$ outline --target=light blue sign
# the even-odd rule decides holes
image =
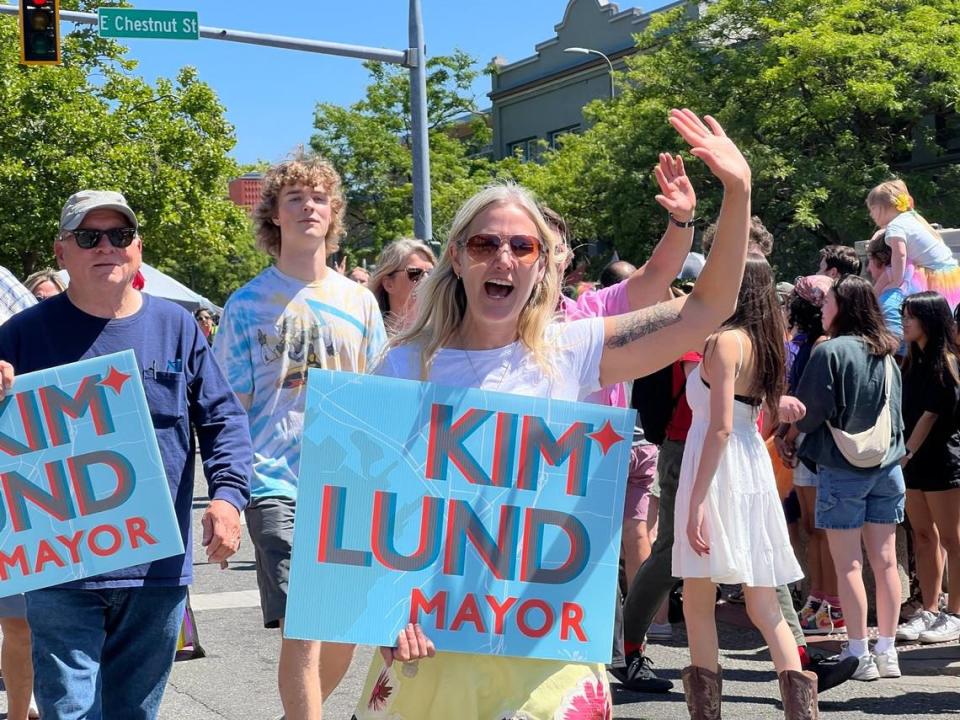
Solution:
[[[0,403],[0,597],[59,584],[180,554],[184,550],[134,352],[127,351],[16,377],[13,388]]]
[[[624,495],[634,423],[634,411],[356,374],[310,370],[285,632],[288,637],[390,646],[407,622],[418,621],[439,650],[606,663],[610,658]]]

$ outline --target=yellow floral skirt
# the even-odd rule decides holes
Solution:
[[[387,669],[379,653],[375,652],[354,718],[358,720],[448,720],[455,718],[466,720],[612,720],[612,701],[604,665],[456,653],[438,653],[435,658],[407,664],[396,662]]]

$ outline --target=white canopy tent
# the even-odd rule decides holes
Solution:
[[[173,278],[143,262],[141,269],[145,282],[143,292],[175,302],[192,312],[202,307],[220,313],[221,308]],[[69,275],[64,269],[58,272],[65,282],[69,283]]]

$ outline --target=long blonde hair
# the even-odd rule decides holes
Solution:
[[[419,240],[411,238],[401,238],[391,242],[383,248],[376,261],[376,268],[374,273],[367,284],[367,288],[374,294],[383,313],[390,312],[389,297],[383,286],[384,278],[404,268],[404,263],[411,254],[417,253],[436,267],[437,261],[435,255],[429,246]]]
[[[427,380],[436,352],[449,344],[462,323],[467,308],[467,298],[461,281],[454,272],[451,255],[461,249],[469,226],[480,213],[493,205],[514,205],[524,210],[536,225],[541,243],[541,255],[545,276],[534,288],[520,314],[517,329],[519,340],[533,356],[534,360],[546,370],[550,367],[544,333],[552,320],[559,299],[560,269],[555,257],[558,238],[546,221],[531,193],[521,186],[511,183],[490,185],[469,198],[459,209],[452,222],[444,249],[434,271],[418,288],[418,315],[409,328],[395,336],[390,342],[389,347],[411,344],[420,345],[421,380]]]
[[[914,201],[903,179],[898,178],[881,183],[872,189],[867,196],[866,203],[868,208],[881,208],[894,209],[900,212],[905,212],[909,210],[914,210]],[[928,223],[919,213],[915,212],[917,218],[933,236],[942,242],[942,237],[939,232]]]

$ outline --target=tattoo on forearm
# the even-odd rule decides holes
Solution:
[[[674,324],[680,320],[680,309],[675,307],[668,307],[656,306],[650,309],[624,315],[617,318],[613,334],[606,341],[606,346],[612,348],[618,348],[629,344],[649,334]]]

